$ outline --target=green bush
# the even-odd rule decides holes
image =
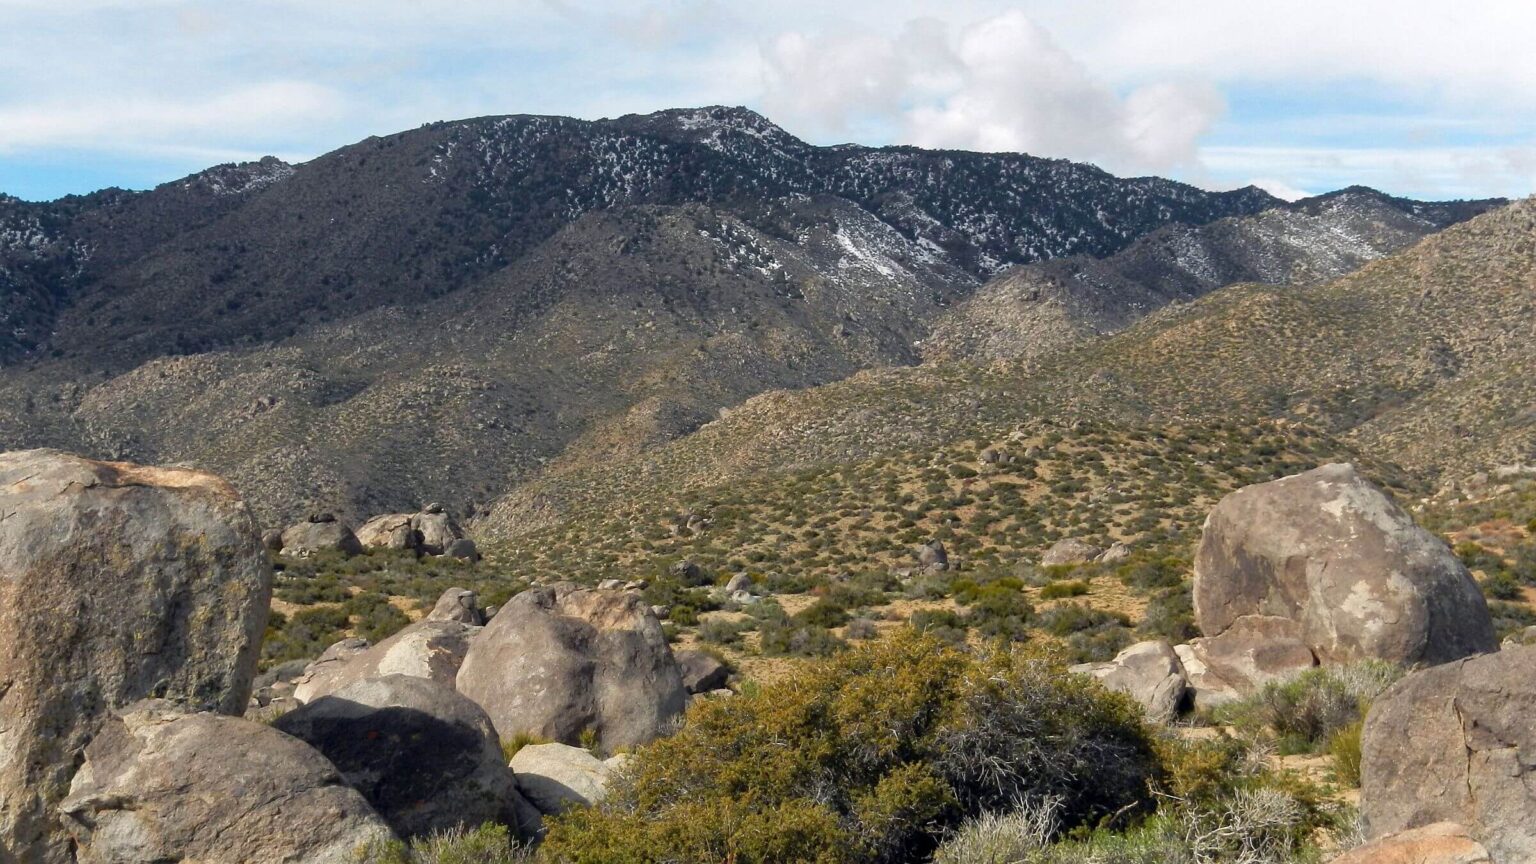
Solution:
[[[1399,666],[1379,661],[1363,661],[1349,666],[1312,668],[1288,681],[1268,684],[1260,692],[1244,700],[1220,707],[1215,715],[1249,738],[1271,736],[1277,740],[1283,752],[1319,752],[1340,732],[1363,718],[1373,700],[1403,673]]]
[[[487,823],[478,827],[446,831],[414,839],[407,844],[397,840],[375,841],[360,849],[352,858],[357,864],[529,864],[534,860],[531,850],[514,842],[505,826]]]
[[[899,635],[803,667],[794,678],[730,699],[695,702],[680,733],[639,749],[600,807],[574,809],[551,820],[541,856],[560,864],[695,862],[926,862],[946,831],[981,813],[1005,810],[1012,801],[1055,798],[1063,827],[1091,824],[1111,814],[1145,810],[1150,803],[1149,786],[1159,775],[1154,744],[1134,704],[1023,650],[993,650],[977,656],[920,634]]]
[[[1068,580],[1048,584],[1041,590],[1040,597],[1044,600],[1049,600],[1082,596],[1089,593],[1090,587],[1087,582],[1079,580]]]
[[[1335,732],[1328,742],[1328,749],[1335,773],[1340,783],[1357,789],[1361,784],[1361,764],[1362,760],[1361,741],[1363,720],[1357,720]]]

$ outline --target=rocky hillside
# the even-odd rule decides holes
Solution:
[[[1398,251],[1439,230],[1506,202],[1464,202],[1426,203],[1394,198],[1370,189],[1356,187],[1277,207],[1251,216],[1231,217],[1204,225],[1169,225],[1141,238],[1122,251],[1104,258],[1080,255],[1017,267],[998,276],[938,319],[922,350],[929,360],[962,359],[986,361],[1037,357],[1060,350],[1090,337],[1119,331],[1142,317],[1172,303],[1188,302],[1225,285],[1247,282],[1281,285],[1312,284],[1342,277],[1369,262]]]
[[[1477,217],[1336,281],[1298,288],[1243,284],[1220,289],[1194,302],[1168,307],[1121,332],[1032,362],[976,365],[945,363],[862,372],[846,380],[801,392],[766,392],[688,436],[631,462],[557,469],[505,499],[486,528],[515,534],[558,522],[591,503],[654,488],[673,490],[712,486],[761,472],[810,469],[907,452],[936,449],[1011,423],[1040,419],[1067,422],[1084,418],[1129,425],[1194,419],[1275,418],[1307,423],[1369,454],[1393,461],[1429,482],[1453,483],[1492,466],[1532,461],[1536,440],[1531,341],[1536,263],[1536,202],[1524,201]]]

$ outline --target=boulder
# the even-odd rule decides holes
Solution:
[[[271,553],[278,553],[283,550],[282,529],[274,529],[265,530],[261,536],[262,545]]]
[[[1191,703],[1196,710],[1205,710],[1240,699],[1242,695],[1235,688],[1212,673],[1190,645],[1182,644],[1174,648],[1186,675]]]
[[[1329,864],[1492,864],[1487,849],[1470,837],[1464,827],[1453,823],[1439,822],[1385,837],[1357,848],[1332,860]]]
[[[915,554],[920,567],[934,571],[943,571],[948,569],[949,561],[945,547],[941,540],[934,539],[917,547]]]
[[[1417,671],[1400,680],[1375,701],[1367,717],[1362,734],[1362,788],[1360,812],[1369,837],[1377,838],[1429,823],[1448,821],[1466,826],[1470,835],[1484,845],[1495,862],[1536,862],[1536,646],[1523,646]]]
[[[467,538],[459,538],[450,542],[445,549],[443,554],[447,557],[473,563],[481,560],[481,555],[474,541]]]
[[[659,623],[638,593],[587,589],[565,584],[526,590],[509,600],[472,643],[457,676],[457,688],[487,710],[503,740],[526,734],[574,745],[586,730],[592,730],[605,750],[640,745],[670,731],[687,700],[680,673]]]
[[[1041,558],[1041,566],[1057,566],[1081,564],[1091,562],[1106,550],[1075,538],[1067,538],[1058,541],[1048,548]]]
[[[333,646],[296,681],[292,695],[299,703],[308,703],[360,681],[386,675],[405,675],[432,680],[452,687],[475,634],[482,628],[455,620],[442,620],[429,617],[409,625],[375,645],[359,651],[343,650],[332,654]]]
[[[1219,682],[1241,694],[1253,693],[1268,684],[1285,681],[1316,665],[1315,657],[1301,639],[1301,626],[1289,618],[1253,615],[1240,618],[1218,636],[1197,638],[1189,642],[1189,649],[1202,667],[1206,685],[1215,688]]]
[[[698,650],[683,650],[674,653],[682,678],[683,684],[689,694],[698,694],[724,688],[730,676],[730,669],[722,660],[710,653]]]
[[[0,861],[64,861],[66,841],[53,810],[68,791],[80,751],[115,711],[152,695],[237,716],[246,710],[270,600],[272,568],[246,505],[225,481],[200,471],[92,461],[52,450],[0,453],[0,738]]]
[[[276,728],[313,746],[336,766],[346,783],[358,791],[400,836],[408,837],[496,820],[515,821],[517,788],[511,772],[506,766],[495,730],[484,710],[449,686],[424,678],[402,675],[390,675],[358,681],[306,704],[276,720]]]
[[[306,864],[348,864],[359,846],[392,838],[390,830],[359,793],[344,783],[333,763],[307,745],[266,725],[208,713],[181,713],[168,703],[153,701],[139,704],[106,723],[84,752],[84,762],[59,810],[75,846],[79,864],[159,864],[163,862],[302,862]]]
[[[751,593],[754,587],[753,579],[745,572],[734,574],[724,587],[725,593],[729,595],[741,591]]]
[[[282,536],[283,551],[290,555],[307,555],[319,552],[334,551],[350,556],[363,552],[363,547],[354,533],[344,524],[333,519],[315,522],[313,518],[284,529]]]
[[[676,562],[670,569],[671,575],[685,585],[692,586],[700,584],[705,578],[703,570],[696,562],[687,559]]]
[[[524,795],[544,815],[555,815],[572,806],[592,806],[602,801],[611,775],[622,756],[601,760],[584,749],[559,743],[525,745],[514,754],[510,766]]]
[[[1106,564],[1116,564],[1129,558],[1131,554],[1131,547],[1123,542],[1115,542],[1094,559],[1097,563]]]
[[[412,525],[412,514],[383,514],[367,520],[356,532],[356,536],[361,545],[368,548],[376,548],[400,550],[416,550],[421,544],[421,538]]]
[[[479,606],[478,597],[473,591],[460,588],[448,588],[440,597],[426,617],[429,620],[454,621],[478,626],[485,624],[485,618]]]
[[[1417,526],[1404,510],[1347,464],[1331,464],[1305,473],[1240,489],[1224,497],[1208,515],[1195,563],[1194,603],[1197,622],[1206,636],[1218,636],[1244,616],[1286,617],[1300,624],[1302,641],[1323,663],[1336,664],[1371,658],[1406,664],[1436,664],[1496,649],[1492,625],[1483,596],[1467,570],[1443,542]]]
[[[1071,671],[1091,675],[1110,689],[1128,694],[1142,705],[1149,719],[1164,723],[1173,721],[1185,704],[1188,685],[1182,665],[1172,646],[1164,641],[1146,641],[1129,646],[1109,662],[1084,664],[1071,667]]]
[[[420,548],[423,553],[431,555],[442,555],[453,541],[463,537],[462,531],[455,521],[436,504],[428,507],[437,507],[436,511],[428,510],[411,516],[411,525],[420,537]]]

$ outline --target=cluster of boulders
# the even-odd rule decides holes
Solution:
[[[414,552],[420,555],[442,556],[477,562],[481,556],[476,546],[440,504],[432,503],[416,513],[395,513],[376,516],[366,521],[355,531],[330,513],[316,513],[285,529],[270,529],[262,535],[263,542],[271,552],[305,557],[320,552],[337,552],[348,556],[360,554],[369,549],[388,549]]]
[[[309,664],[287,664],[254,681],[272,591],[269,559],[246,507],[224,481],[202,472],[98,462],[51,450],[0,454],[0,742],[0,862],[350,862],[361,845],[498,820],[526,839],[538,834],[542,817],[578,802],[595,802],[623,759],[594,756],[646,742],[673,729],[692,688],[717,689],[726,674],[698,657],[674,658],[655,616],[637,592],[560,585],[524,591],[488,618],[472,591],[449,589],[426,616],[376,645],[348,638]],[[316,517],[285,533],[305,544],[345,535],[334,521]],[[447,517],[413,523],[423,543],[451,546]],[[508,765],[502,741],[549,741],[520,748]]]

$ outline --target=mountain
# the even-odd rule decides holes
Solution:
[[[705,108],[595,121],[519,116],[440,123],[355,144],[297,166],[274,160],[218,167],[141,194],[114,190],[42,203],[0,199],[0,401],[0,447],[55,446],[110,458],[198,464],[229,476],[270,523],[322,508],[353,519],[436,500],[471,518],[530,481],[592,466],[627,466],[764,394],[895,375],[924,359],[924,345],[970,345],[944,336],[990,301],[970,300],[980,287],[1065,256],[1081,269],[1104,257],[1142,288],[1102,279],[1100,311],[1106,321],[1127,322],[1158,305],[1143,296],[1191,296],[1252,272],[1302,280],[1339,270],[1476,212],[1487,204],[1420,205],[1361,190],[1288,208],[1256,188],[1216,194],[1158,178],[1118,179],[1091,166],[1014,154],[811,146],[745,109]],[[1154,237],[1197,238],[1235,264],[1196,276],[1152,280]],[[1278,268],[1261,269],[1295,228],[1340,242],[1292,245]],[[1019,326],[1015,342],[1039,333]]]
[[[1163,424],[1276,422],[1309,428],[1364,457],[1395,464],[1421,484],[1450,487],[1491,466],[1536,462],[1536,344],[1528,338],[1536,319],[1536,203],[1536,198],[1489,211],[1334,281],[1297,287],[1241,283],[1159,310],[1111,336],[1085,340],[1046,356],[985,364],[950,362],[861,372],[845,380],[807,390],[765,392],[689,435],[626,462],[564,467],[525,485],[500,501],[482,530],[509,538],[534,534],[560,524],[589,522],[606,501],[682,501],[702,490],[791,481],[795,473],[907,459],[969,441],[1006,439],[1008,428],[1045,422],[1066,428],[1084,420],[1118,429]]]
[[[1149,233],[1118,253],[1102,258],[1080,255],[1015,267],[986,283],[967,299],[939,317],[922,351],[930,360],[961,359],[987,361],[1035,357],[1060,350],[1088,337],[1119,331],[1145,315],[1173,303],[1188,302],[1222,286],[1245,282],[1284,285],[1312,284],[1338,278],[1444,228],[1506,202],[1499,201],[1421,202],[1397,198],[1360,186],[1279,206],[1250,216],[1230,217],[1202,225],[1173,224]]]

